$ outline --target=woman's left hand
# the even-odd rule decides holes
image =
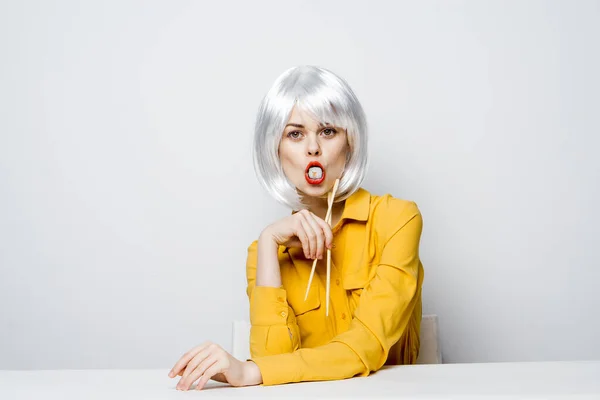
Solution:
[[[193,383],[199,379],[196,389],[201,390],[210,378],[220,382],[228,383],[233,386],[242,386],[255,385],[262,382],[260,371],[256,365],[251,361],[242,362],[231,355],[218,345],[211,342],[205,342],[205,343],[192,349],[182,356],[169,373],[169,377],[173,378],[180,374],[182,377],[177,385],[177,389],[182,390],[188,390]]]

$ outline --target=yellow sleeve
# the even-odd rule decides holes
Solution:
[[[301,348],[291,353],[251,358],[259,366],[263,379],[263,385],[270,385],[306,381],[345,379],[357,375],[366,376],[382,367],[386,361],[390,348],[399,340],[406,328],[419,296],[422,279],[419,275],[420,264],[419,253],[419,245],[422,228],[422,217],[414,203],[414,213],[393,233],[385,245],[374,277],[364,288],[349,329],[333,338],[328,344],[313,348]]]
[[[248,284],[247,289],[250,305],[250,321],[251,325],[250,336],[250,356],[264,356],[292,352],[300,347],[300,339],[299,328],[296,322],[295,314],[287,302],[287,291],[283,288],[260,286],[255,286],[258,242],[254,241],[249,247],[246,267]]]

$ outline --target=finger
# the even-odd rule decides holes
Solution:
[[[305,220],[310,227],[310,234],[312,258],[314,259],[318,258],[319,253],[319,249],[322,248],[322,243],[323,237],[319,225],[315,223],[314,219],[316,216],[311,212],[307,210],[305,214]]]
[[[321,259],[323,255],[324,249],[325,236],[323,232],[323,228],[316,220],[317,216],[312,213],[310,213],[307,218],[308,221],[311,225],[316,234],[316,251],[315,253],[317,258]]]
[[[178,360],[169,373],[169,377],[174,377],[181,374],[184,368],[187,364],[197,353],[199,351],[203,348],[206,343],[201,345],[194,348],[187,352]]]
[[[169,374],[170,377],[174,377],[180,373],[180,372],[197,353],[207,346],[212,343],[208,341],[201,345],[194,348],[189,351],[182,356],[175,365],[172,369]]]
[[[303,213],[300,217],[301,224],[303,229],[305,233],[308,238],[309,246],[308,252],[310,260],[316,258],[316,247],[317,249],[316,240],[316,234],[314,230],[308,221],[307,216]]]
[[[210,379],[223,383],[228,383],[227,379],[226,379],[224,374],[221,372],[212,376]]]
[[[310,258],[310,246],[309,239],[307,235],[303,226],[303,216],[297,212],[295,215],[295,230],[294,234],[300,241],[306,258]]]
[[[318,224],[322,230],[323,233],[325,238],[325,246],[329,249],[331,248],[333,241],[333,235],[332,230],[330,225],[322,219],[315,215],[314,219]]]
[[[191,386],[197,379],[201,377],[205,370],[220,358],[216,355],[212,354],[203,360],[187,377],[182,379],[178,385],[178,388],[182,390],[188,390]]]
[[[182,380],[185,380],[201,363],[205,359],[215,353],[215,352],[218,347],[216,344],[210,344],[202,350],[196,354],[193,359],[189,361],[182,376]]]
[[[196,389],[199,390],[203,389],[209,379],[213,376],[219,373],[221,369],[221,364],[220,360],[216,360],[215,363],[210,366],[209,367],[203,374],[198,383]]]

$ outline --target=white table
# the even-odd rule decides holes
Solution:
[[[113,400],[128,399],[175,399],[236,397],[251,398],[286,398],[290,397],[307,398],[378,398],[387,397],[425,399],[490,398],[569,398],[600,399],[600,361],[582,361],[578,362],[544,362],[420,365],[386,367],[368,377],[326,382],[309,382],[272,386],[259,386],[235,388],[211,381],[203,391],[179,391],[174,388],[180,378],[170,379],[167,375],[169,369],[151,370],[66,370],[0,371],[0,400],[26,399],[30,400],[107,399]]]

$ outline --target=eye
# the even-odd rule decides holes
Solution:
[[[338,132],[335,129],[331,128],[327,128],[322,131],[324,133],[329,131],[331,133],[329,134],[325,134],[325,136],[332,136],[336,134]]]
[[[300,137],[298,136],[302,134],[302,133],[298,131],[290,131],[292,132],[288,132],[287,137],[294,139],[296,139]]]

